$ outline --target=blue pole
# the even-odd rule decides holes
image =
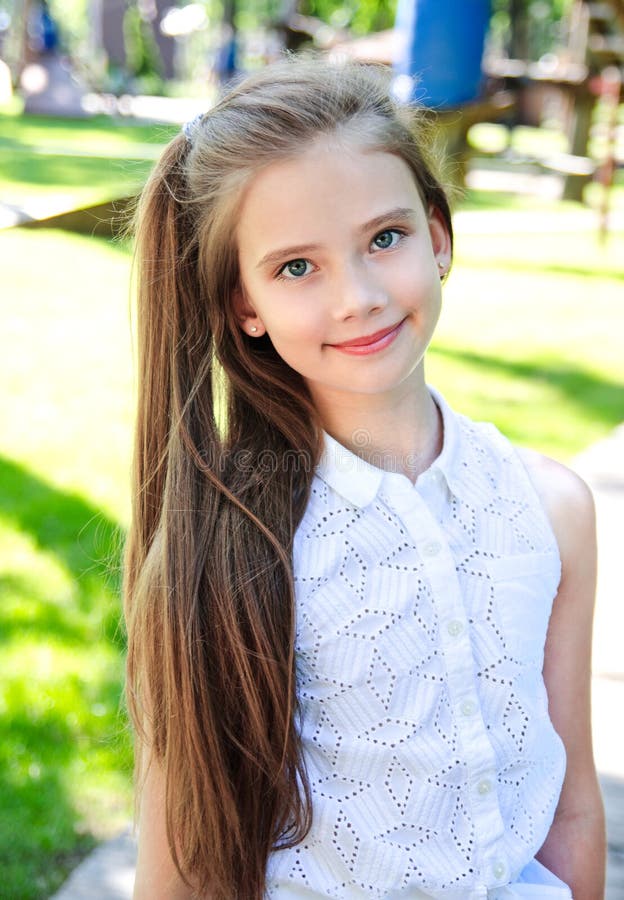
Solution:
[[[397,74],[415,77],[415,84],[409,99],[434,108],[454,107],[478,98],[482,80],[481,62],[490,15],[490,0],[399,0],[395,26],[403,35],[402,52],[394,67]]]

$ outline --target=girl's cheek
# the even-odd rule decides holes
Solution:
[[[318,329],[320,322],[320,317],[314,307],[313,303],[300,304],[294,303],[287,306],[277,318],[274,322],[275,326],[282,332],[293,338]]]

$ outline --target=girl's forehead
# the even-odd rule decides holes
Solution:
[[[337,161],[344,160],[353,165],[363,166],[370,157],[383,156],[393,157],[409,168],[402,159],[377,143],[356,133],[352,134],[346,131],[339,131],[319,135],[313,142],[307,142],[289,156],[278,157],[261,168],[251,179],[252,180],[268,171],[281,169],[316,168],[320,171],[334,167]]]
[[[262,168],[251,177],[243,194],[238,217],[237,234],[242,238],[250,228],[270,230],[276,222],[306,225],[328,216],[333,219],[336,212],[344,222],[351,212],[355,220],[364,215],[368,217],[398,206],[415,205],[424,210],[415,176],[405,160],[395,154],[354,141],[332,135],[320,138],[295,156],[274,161]]]

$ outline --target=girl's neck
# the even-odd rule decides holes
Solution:
[[[441,414],[429,392],[423,379],[415,389],[413,382],[407,383],[389,399],[387,395],[349,395],[316,402],[325,430],[341,444],[366,461],[378,467],[406,475],[413,483],[420,473],[426,470],[441,452],[443,440],[443,427]]]

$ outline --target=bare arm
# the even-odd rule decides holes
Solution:
[[[166,835],[164,793],[164,775],[156,760],[148,764],[147,750],[144,750],[145,756],[144,770],[146,774],[141,796],[139,824],[138,858],[134,894],[134,900],[192,900],[196,896],[188,886],[184,884],[172,860]]]
[[[590,490],[582,480],[567,468],[538,454],[522,451],[522,455],[548,514],[558,542],[562,564],[562,577],[550,620],[545,652],[544,677],[548,694],[551,719],[565,746],[567,757],[566,774],[553,825],[538,855],[540,861],[570,886],[575,900],[604,900],[606,842],[603,806],[594,764],[591,731],[591,639],[596,579],[596,542],[594,505]]]

